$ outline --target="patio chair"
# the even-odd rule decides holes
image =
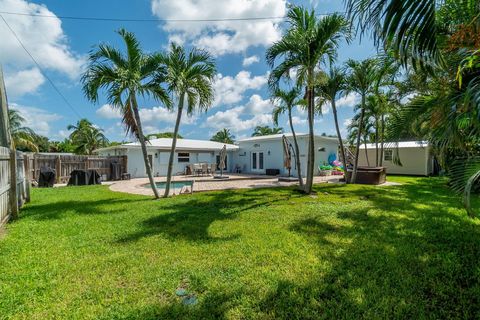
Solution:
[[[209,165],[206,163],[202,163],[201,165],[202,169],[202,173],[203,175],[207,175],[209,172]]]
[[[200,175],[202,172],[202,168],[201,164],[193,164],[193,174],[196,176]]]
[[[211,163],[209,169],[209,173],[213,175],[214,174],[215,174],[217,168],[217,164],[215,163]]]

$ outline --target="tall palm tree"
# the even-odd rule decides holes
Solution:
[[[73,130],[69,137],[74,145],[74,152],[77,154],[85,154],[89,155],[93,154],[93,151],[99,148],[104,147],[108,145],[109,141],[105,135],[102,130],[86,119],[80,119],[76,125],[70,125],[66,128],[69,130]]]
[[[274,89],[278,87],[282,78],[288,78],[292,71],[297,71],[297,87],[305,87],[305,96],[307,103],[307,112],[309,132],[307,168],[307,178],[304,191],[308,194],[312,192],[313,179],[315,160],[314,132],[315,98],[316,70],[327,61],[331,63],[335,60],[338,46],[341,40],[349,35],[349,27],[345,19],[340,15],[335,14],[318,18],[314,10],[308,10],[304,8],[292,6],[287,14],[287,22],[289,26],[286,32],[280,40],[276,42],[267,50],[266,57],[267,62],[273,69],[269,78],[269,86]],[[276,60],[283,58],[281,62],[275,66]]]
[[[347,88],[347,77],[346,72],[336,67],[331,67],[328,73],[325,73],[323,80],[317,88],[318,91],[317,94],[324,99],[330,102],[332,109],[336,131],[341,151],[342,160],[346,169],[346,157],[345,150],[338,121],[338,117],[336,104],[336,100],[344,93]]]
[[[357,127],[357,136],[355,144],[355,156],[353,169],[350,182],[352,183],[356,183],[356,179],[358,167],[358,162],[362,132],[366,108],[367,97],[375,91],[375,85],[378,83],[377,78],[378,74],[376,68],[376,60],[372,59],[367,59],[360,62],[353,60],[348,60],[347,65],[349,72],[347,87],[348,91],[357,93],[361,96],[360,112]]]
[[[230,144],[233,144],[234,142],[235,137],[230,131],[230,129],[228,129],[224,128],[216,133],[215,134],[210,140],[213,141]]]
[[[252,137],[258,136],[262,136],[278,134],[283,133],[283,128],[281,127],[260,126],[257,126],[254,128],[254,132],[252,133]]]
[[[215,61],[208,52],[194,48],[187,54],[184,48],[172,43],[169,52],[162,59],[166,69],[165,78],[167,85],[168,91],[174,95],[177,102],[177,114],[167,173],[167,178],[164,197],[168,197],[170,190],[170,185],[172,176],[173,164],[178,132],[184,107],[187,107],[187,115],[191,115],[195,110],[206,111],[213,101],[214,97],[213,83],[216,72]]]
[[[294,107],[303,104],[303,99],[299,98],[300,92],[299,88],[293,88],[288,91],[285,91],[278,89],[275,90],[272,95],[272,99],[275,106],[272,112],[273,120],[275,126],[278,126],[278,119],[281,114],[287,113],[290,129],[291,130],[294,144],[296,165],[299,182],[300,189],[303,190],[304,186],[301,170],[300,154],[299,147],[296,134],[294,129],[292,117],[292,111]]]
[[[122,121],[125,126],[127,134],[132,133],[140,143],[147,175],[149,179],[155,198],[160,198],[153,178],[151,165],[148,159],[146,144],[140,119],[137,95],[144,97],[150,97],[164,104],[168,108],[172,107],[170,97],[162,85],[164,78],[164,71],[161,67],[161,56],[157,54],[146,54],[142,52],[140,45],[134,34],[122,29],[118,32],[127,48],[125,53],[107,44],[102,44],[90,54],[88,68],[82,79],[84,93],[89,100],[96,103],[99,99],[99,90],[105,90],[107,101],[115,108],[122,112]]]
[[[13,143],[15,148],[20,148],[36,152],[39,150],[37,145],[35,142],[36,135],[34,131],[30,128],[23,125],[26,121],[24,117],[20,114],[18,110],[12,109],[8,109],[9,128]]]

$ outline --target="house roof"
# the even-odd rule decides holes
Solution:
[[[176,150],[195,151],[219,151],[226,145],[228,151],[237,150],[239,147],[235,145],[216,142],[213,141],[203,140],[181,139],[177,139]],[[163,150],[170,150],[172,145],[173,139],[171,138],[161,138],[157,139],[150,139],[147,143],[147,148],[151,148]],[[140,142],[132,142],[134,143],[129,143],[95,150],[96,152],[108,150],[121,149],[131,149],[140,148]]]
[[[394,142],[385,142],[384,144],[384,148],[386,149],[401,148],[425,148],[429,146],[428,142],[426,141],[403,141],[398,143]],[[373,144],[366,144],[366,148],[369,149],[375,149],[377,145]],[[365,144],[361,146],[361,150],[365,148]],[[379,149],[380,148],[380,144],[378,144]]]
[[[293,137],[292,133],[283,133],[283,134],[279,134],[260,136],[251,137],[247,138],[238,140],[236,143],[240,142],[257,141],[281,139],[283,135],[284,135],[288,138]],[[338,138],[334,137],[329,137],[317,135],[315,135],[315,138],[319,138],[330,141],[338,141]],[[308,134],[304,133],[296,133],[297,138],[304,137],[308,137]]]

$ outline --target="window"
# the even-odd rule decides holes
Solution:
[[[384,150],[384,161],[392,161],[393,157],[393,150]]]
[[[181,162],[185,163],[183,162],[190,162],[190,154],[188,153],[178,153],[178,160],[179,164]]]

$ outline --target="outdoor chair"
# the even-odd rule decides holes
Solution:
[[[202,166],[199,164],[193,164],[193,174],[196,176],[200,175],[202,172]]]
[[[215,174],[217,168],[217,164],[215,163],[211,163],[209,169],[209,173],[213,175],[214,174]]]
[[[203,175],[207,175],[209,172],[209,165],[206,163],[204,163],[200,166],[202,166],[202,173]]]

